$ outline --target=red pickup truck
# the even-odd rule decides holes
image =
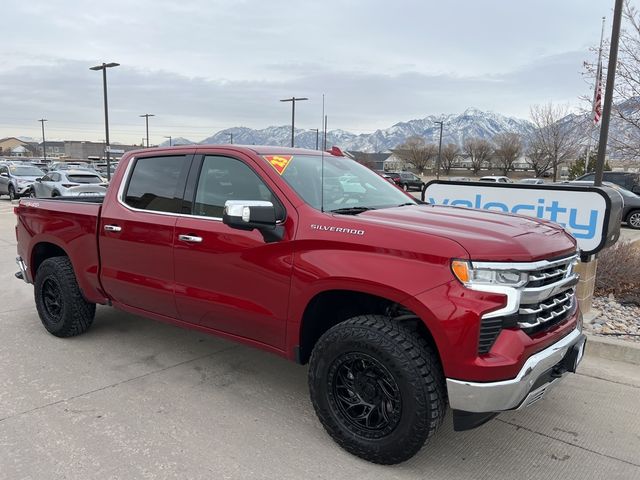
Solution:
[[[88,331],[99,304],[220,336],[266,350],[308,366],[311,401],[326,431],[347,451],[374,462],[392,464],[411,458],[440,426],[450,405],[456,431],[476,427],[502,411],[523,408],[540,399],[565,373],[575,371],[586,343],[575,295],[576,241],[558,225],[526,217],[427,204],[415,200],[364,166],[346,158],[311,150],[231,145],[199,146],[132,151],[124,156],[104,198],[22,199],[17,209],[18,277],[34,285],[36,309],[47,331],[62,338]]]

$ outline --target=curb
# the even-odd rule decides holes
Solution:
[[[596,357],[610,360],[619,361],[636,365],[640,365],[640,343],[634,343],[621,340],[605,338],[593,335],[587,333],[587,342],[585,354],[590,357]]]

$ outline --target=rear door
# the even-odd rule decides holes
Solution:
[[[117,201],[105,202],[100,219],[99,247],[102,267],[101,272],[102,285],[113,300],[119,303],[171,318],[178,318],[174,297],[174,277],[173,248],[175,236],[176,214],[180,213],[186,180],[193,156],[189,155],[171,155],[167,156],[144,156],[131,160],[117,195]]]
[[[194,199],[186,205],[191,215],[179,218],[176,225],[176,241],[174,251],[176,282],[176,301],[181,320],[269,345],[284,350],[289,291],[292,269],[292,241],[295,210],[289,206],[286,220],[285,199],[268,179],[261,177],[250,159],[218,155],[206,155],[198,160],[199,167],[193,180],[194,187],[188,187],[185,199]],[[233,229],[222,223],[224,205],[226,200],[266,200],[276,204],[279,219],[285,224],[285,237],[280,241],[267,243],[260,232]]]

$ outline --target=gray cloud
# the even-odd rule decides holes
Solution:
[[[321,123],[321,94],[326,93],[330,127],[362,132],[430,114],[459,112],[470,106],[525,117],[530,104],[551,101],[578,104],[578,96],[589,90],[580,77],[582,61],[589,56],[588,46],[598,41],[600,16],[608,13],[608,7],[594,0],[543,0],[529,4],[497,0],[433,2],[408,0],[391,4],[378,0],[327,1],[323,2],[273,0],[269,2],[228,0],[138,1],[113,0],[107,9],[71,0],[21,2],[8,0],[6,10],[30,21],[28,34],[14,21],[3,34],[10,47],[0,57],[0,136],[23,134],[39,135],[36,119],[46,115],[51,137],[102,139],[104,134],[100,75],[87,69],[100,61],[119,61],[123,66],[109,70],[110,121],[114,141],[140,141],[145,127],[139,113],[156,113],[149,125],[157,143],[165,135],[184,136],[199,140],[216,130],[237,125],[256,127],[289,123],[290,106],[277,101],[290,95],[309,96],[311,100],[299,105],[297,126],[316,129]]]

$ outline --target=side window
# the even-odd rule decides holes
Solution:
[[[50,176],[48,175],[44,175],[41,179],[42,182],[49,181],[51,181]]]
[[[593,174],[589,174],[587,175],[582,177],[581,180],[582,181],[594,181],[595,177],[595,175]]]
[[[2,166],[1,168],[0,166],[0,173],[8,173],[8,170],[6,166]]]
[[[134,208],[155,211],[174,213],[180,212],[182,201],[185,178],[188,172],[189,162],[185,156],[169,156],[165,157],[150,157],[140,158],[136,160],[128,185],[124,200],[126,204]]]
[[[51,176],[51,181],[53,182],[57,182],[61,181],[61,175],[58,173],[53,173]]]
[[[284,219],[284,209],[270,190],[252,169],[239,160],[228,157],[216,156],[205,156],[203,163],[196,191],[192,214],[194,215],[221,218],[223,214],[224,207],[226,200],[259,200],[272,202],[276,208],[277,218]]]

